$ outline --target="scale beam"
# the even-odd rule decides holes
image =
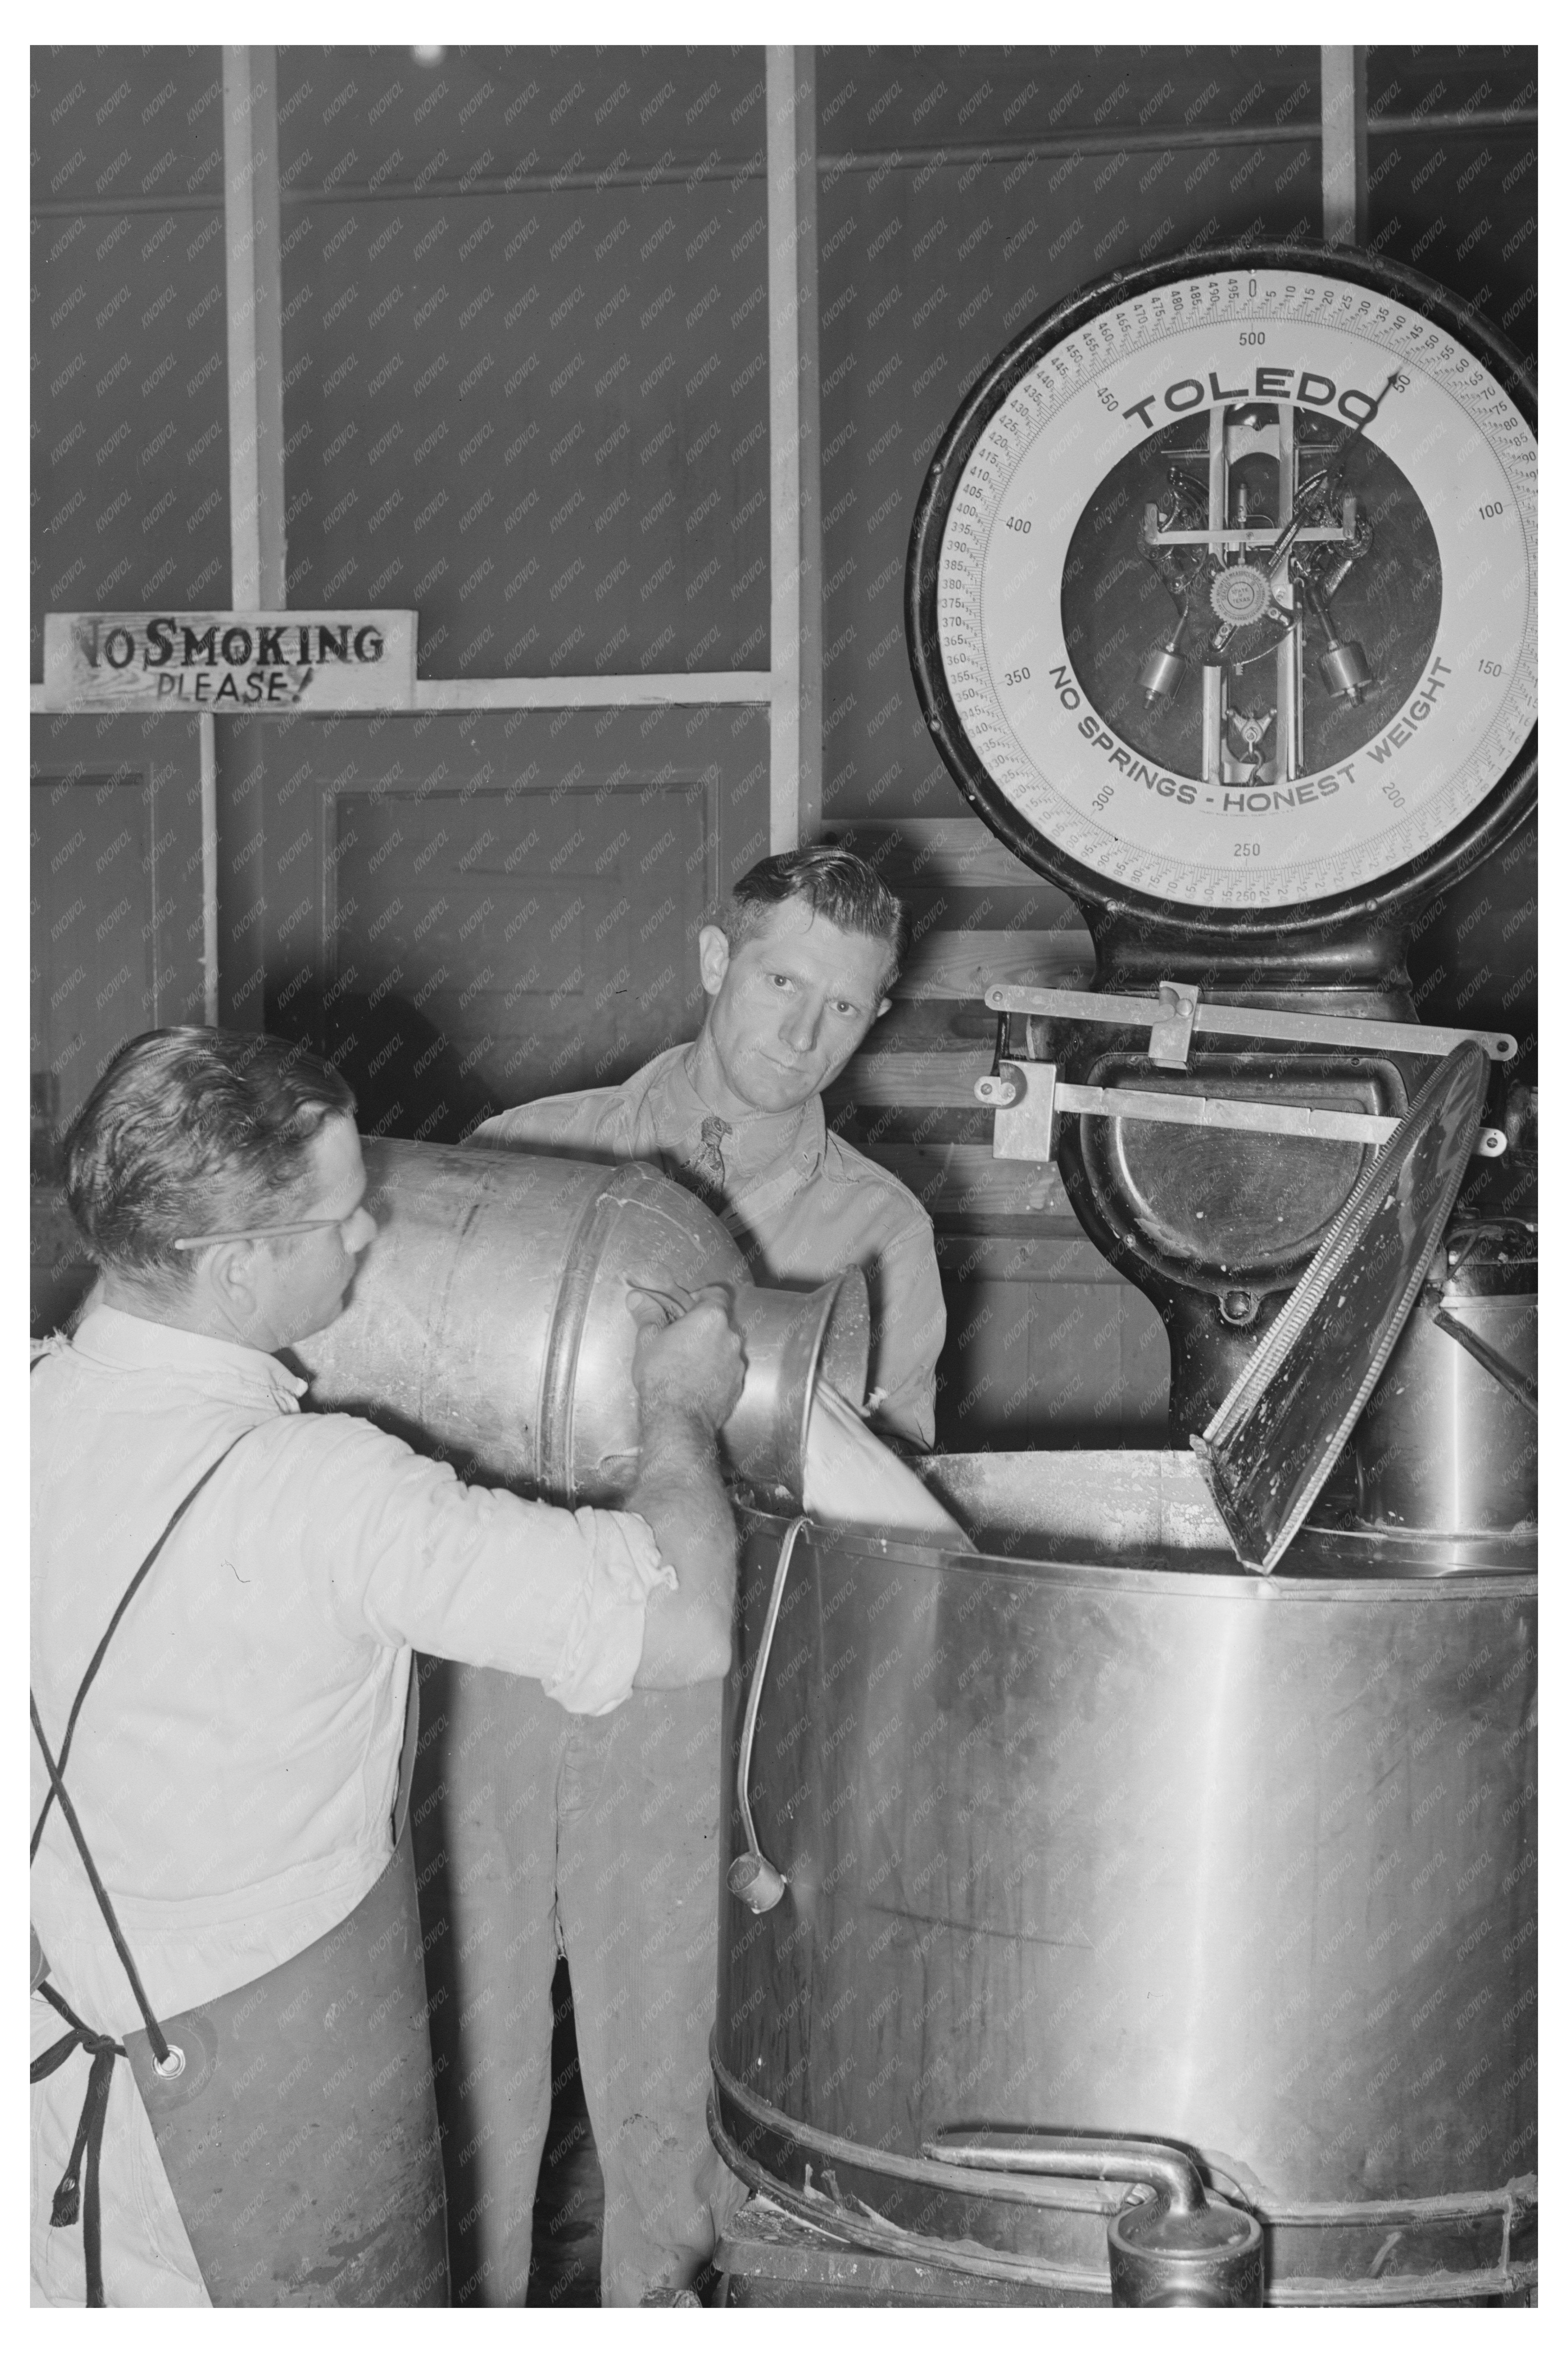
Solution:
[[[993,1012],[1029,1016],[1170,1033],[1173,1024],[1203,1033],[1443,1058],[1462,1042],[1475,1041],[1493,1062],[1508,1062],[1517,1055],[1517,1040],[1510,1035],[1266,1008],[1205,1002],[1195,986],[1162,981],[1158,997],[1122,997],[1062,989],[996,986],[986,990],[985,1003]],[[1186,1057],[1157,1052],[1152,1057],[1168,1067],[1184,1067]]]
[[[1055,1160],[1058,1124],[1063,1116],[1091,1115],[1329,1143],[1351,1142],[1380,1147],[1395,1133],[1400,1122],[1391,1117],[1282,1102],[1207,1097],[1174,1092],[1060,1082],[1054,1063],[1003,1061],[997,1071],[975,1082],[975,1099],[995,1111],[993,1149],[994,1158]],[[1485,1126],[1479,1131],[1474,1150],[1481,1156],[1498,1157],[1507,1149],[1504,1132]]]

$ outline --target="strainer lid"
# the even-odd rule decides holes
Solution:
[[[1215,1504],[1243,1565],[1271,1573],[1302,1522],[1380,1375],[1418,1294],[1474,1145],[1486,1092],[1487,1063],[1480,1047],[1466,1040],[1438,1066],[1390,1139],[1363,1174],[1289,1302],[1204,1432],[1191,1440]]]

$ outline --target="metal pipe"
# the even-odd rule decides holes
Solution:
[[[995,2173],[1124,2181],[1153,2189],[1152,2200],[1127,2200],[1107,2226],[1112,2306],[1260,2306],[1264,2299],[1261,2224],[1257,2217],[1217,2198],[1208,2200],[1197,2165],[1188,2152],[1170,2143],[1084,2132],[980,2132],[953,2141],[945,2129],[923,2144],[923,2152]]]
[[[1164,2142],[1082,2132],[984,2131],[976,2133],[949,2126],[921,2144],[923,2157],[990,2172],[1078,2179],[1089,2179],[1148,2185],[1158,2192],[1173,2213],[1190,2214],[1205,2207],[1206,2194],[1195,2162],[1187,2151]]]
[[[1532,2224],[1536,2204],[1535,2177],[1522,2177],[1500,2189],[1426,2198],[1298,2203],[1271,2198],[1263,2217],[1274,2264],[1262,2300],[1275,2308],[1465,2304],[1527,2292],[1537,2280],[1537,2261],[1514,2250],[1512,2227],[1522,2219]],[[718,2056],[716,2035],[710,2046],[710,2136],[728,2168],[743,2182],[821,2233],[826,2241],[973,2277],[1039,2287],[1049,2301],[1105,2300],[1110,2292],[1107,2264],[1090,2264],[1064,2242],[1048,2253],[974,2243],[973,2237],[944,2236],[890,2221],[847,2189],[847,2181],[869,2182],[879,2175],[940,2191],[946,2185],[947,2167],[900,2157],[803,2123],[752,2094]],[[1337,2231],[1349,2223],[1375,2245],[1393,2232],[1406,2243],[1407,2267],[1385,2274],[1290,2269],[1281,2276],[1277,2252],[1282,2236],[1302,2234],[1328,2257]],[[1047,2208],[1049,2192],[1026,2199],[1017,2176],[988,2193],[999,2200]],[[797,2188],[777,2161],[785,2146],[805,2155],[805,2186]],[[1481,2222],[1496,2224],[1495,2238],[1474,2250],[1467,2234]],[[1435,2269],[1425,2243],[1434,2236],[1449,2250]],[[1056,2192],[1055,2214],[1065,2218],[1069,2190]]]
[[[731,1892],[746,1903],[754,1915],[769,1911],[782,1900],[787,1881],[761,1852],[750,1801],[749,1782],[757,1715],[779,1614],[791,1556],[805,1518],[795,1519],[781,1546],[764,1629],[752,1672],[742,1734],[737,1775],[737,1795],[746,1842],[746,1852],[732,1861],[726,1877]]]

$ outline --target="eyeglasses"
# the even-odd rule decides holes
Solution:
[[[192,1238],[174,1239],[171,1247],[183,1251],[216,1244],[235,1242],[274,1236],[283,1236],[342,1226],[349,1221],[342,1218],[322,1218],[258,1228],[210,1233]]]

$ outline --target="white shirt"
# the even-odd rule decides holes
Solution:
[[[640,1659],[647,1594],[677,1582],[645,1521],[622,1512],[564,1511],[474,1487],[356,1417],[300,1413],[304,1383],[259,1352],[99,1307],[32,1377],[32,1693],[56,1757],[82,1672],[128,1583],[183,1497],[233,1439],[241,1440],[176,1528],[122,1620],[83,1706],[64,1778],[156,2012],[178,2010],[247,1981],[322,1936],[357,1905],[385,1865],[412,1648],[534,1677],[570,1712],[603,1715],[626,1700]],[[91,2025],[117,2032],[141,2021],[58,1806],[53,1806],[31,1874],[32,1915],[59,1989]],[[32,1820],[48,1786],[34,1740]]]

